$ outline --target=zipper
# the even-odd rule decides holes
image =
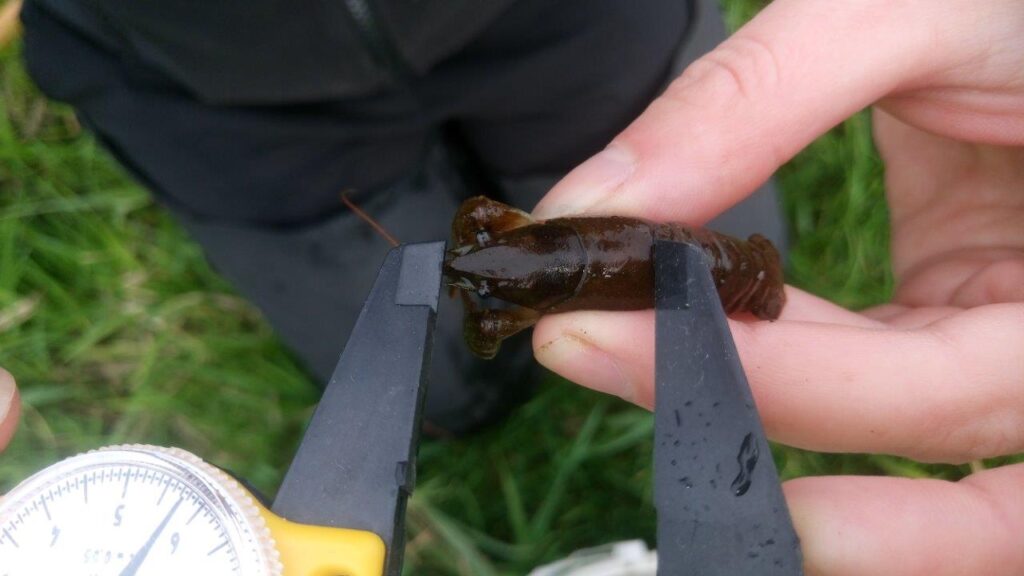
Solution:
[[[375,63],[389,73],[392,80],[403,80],[412,77],[411,68],[399,51],[387,32],[381,27],[376,9],[372,0],[343,0],[344,4],[355,23],[359,34]]]

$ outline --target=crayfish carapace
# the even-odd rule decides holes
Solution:
[[[673,223],[656,223],[628,217],[572,217],[538,221],[525,212],[480,196],[464,201],[453,222],[453,249],[448,251],[443,268],[447,284],[463,291],[465,304],[464,335],[469,348],[480,357],[494,358],[502,340],[536,323],[542,314],[582,310],[640,310],[654,307],[653,245],[659,238],[698,245],[710,259],[712,275],[726,313],[747,311],[762,319],[777,319],[785,302],[780,254],[764,236],[754,234],[747,241],[706,230]],[[482,308],[465,293],[496,298],[514,306],[499,309]]]

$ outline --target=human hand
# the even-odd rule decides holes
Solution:
[[[769,436],[788,444],[821,451],[891,453],[929,461],[961,462],[1024,451],[1024,42],[1024,4],[1016,0],[930,2],[926,0],[840,2],[777,0],[721,47],[693,65],[608,148],[567,176],[540,204],[534,214],[542,219],[569,214],[618,214],[702,224],[747,195],[815,137],[862,108],[875,104],[875,136],[887,168],[894,271],[900,284],[892,304],[856,314],[793,288],[779,322],[729,323]],[[856,477],[808,478],[787,482],[785,491],[805,553],[808,575],[1007,575],[1024,573],[1024,464],[980,472],[960,482]],[[649,406],[653,404],[653,312],[583,312],[545,317],[533,332],[537,360],[571,380]]]
[[[2,452],[9,442],[15,431],[20,411],[20,405],[18,392],[13,377],[0,367],[0,452]]]

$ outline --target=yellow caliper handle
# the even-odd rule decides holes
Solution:
[[[362,530],[305,525],[292,522],[278,516],[261,506],[260,511],[276,543],[284,569],[284,576],[382,576],[385,562],[385,545],[381,538],[374,533]]]

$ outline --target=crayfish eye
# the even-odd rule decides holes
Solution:
[[[476,240],[478,245],[482,247],[489,243],[491,239],[490,234],[486,230],[482,229],[476,232]]]

